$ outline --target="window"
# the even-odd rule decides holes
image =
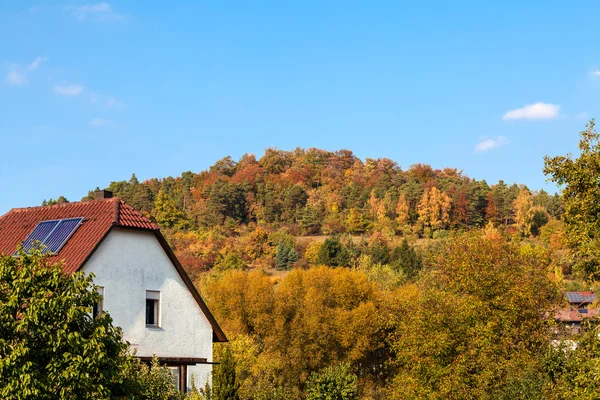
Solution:
[[[159,327],[159,308],[160,292],[156,291],[146,290],[146,327]]]
[[[95,318],[104,311],[103,305],[104,289],[103,287],[98,287],[98,293],[100,297],[99,301],[93,306],[93,318]]]
[[[168,367],[172,375],[174,385],[177,390],[180,390],[180,380],[181,382],[180,373],[180,367],[178,366],[170,366],[172,367]]]

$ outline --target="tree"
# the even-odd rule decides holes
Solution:
[[[531,392],[521,394],[519,398],[544,398],[539,391],[540,385],[530,385],[523,381],[536,374],[519,375],[518,371],[540,371],[539,357],[550,344],[549,322],[545,317],[558,299],[558,289],[547,275],[547,266],[539,252],[506,241],[502,236],[485,236],[478,232],[460,235],[447,241],[431,261],[431,270],[419,280],[420,294],[404,302],[396,321],[398,327],[392,335],[392,347],[395,352],[394,362],[398,371],[392,387],[394,398],[410,399],[512,398],[498,395],[510,393],[509,387],[528,387]]]
[[[154,356],[150,364],[151,365],[142,364],[138,373],[137,379],[142,383],[143,389],[142,395],[144,399],[155,400],[185,400],[185,395],[176,388],[174,382],[174,377],[166,366],[159,364],[158,358]]]
[[[363,233],[367,231],[370,227],[370,221],[366,218],[364,214],[360,213],[357,209],[351,207],[346,221],[346,225],[348,232],[353,233]]]
[[[331,366],[324,369],[318,373],[313,373],[310,377],[307,383],[306,396],[306,400],[353,400],[358,399],[357,388],[357,379],[356,375],[350,372],[350,365],[347,363],[343,363],[336,366]]]
[[[519,194],[513,203],[514,211],[515,224],[519,232],[525,235],[529,235],[529,222],[530,210],[533,205],[533,200],[529,191],[527,188],[522,188]]]
[[[425,191],[418,207],[419,219],[424,225],[433,229],[440,229],[449,223],[449,213],[451,205],[451,200],[447,194],[441,192],[436,187],[432,187]]]
[[[230,348],[228,346],[223,353],[220,361],[220,365],[217,367],[213,377],[213,400],[238,400],[239,398],[238,392],[239,388],[239,382],[237,381],[235,367],[235,360]]]
[[[291,269],[292,265],[298,260],[298,254],[292,245],[284,241],[280,241],[277,247],[276,255],[275,260],[275,268],[278,270],[287,270]]]
[[[185,213],[178,208],[173,200],[162,190],[158,194],[152,211],[152,215],[159,225],[168,228],[178,227],[182,228],[187,223]]]
[[[318,264],[322,265],[333,266],[343,266],[343,249],[342,245],[337,237],[329,237],[325,241],[319,249],[317,260]]]
[[[399,197],[397,205],[395,210],[396,216],[396,221],[399,226],[406,225],[409,221],[409,206],[408,201],[405,194],[403,192]]]
[[[391,266],[397,271],[403,271],[409,279],[415,277],[422,268],[422,260],[420,256],[413,247],[409,245],[407,239],[404,239],[400,245],[393,250]]]
[[[99,296],[92,283],[92,276],[85,276],[83,272],[77,272],[71,275],[64,275],[61,264],[48,265],[47,258],[38,251],[33,251],[30,255],[20,250],[18,257],[0,256],[0,360],[0,397],[23,400],[71,398],[84,399],[113,398],[136,395],[141,387],[132,379],[135,362],[128,352],[128,344],[123,341],[121,329],[113,326],[109,314],[105,312],[93,319],[91,309],[99,300]]]
[[[495,225],[498,221],[499,217],[499,213],[497,209],[495,201],[493,195],[494,194],[490,191],[487,195],[487,205],[485,214],[486,220],[491,222]]]
[[[569,246],[573,249],[577,259],[576,268],[584,272],[588,278],[596,280],[600,277],[600,188],[598,184],[600,177],[600,136],[595,129],[595,121],[592,119],[580,134],[579,148],[581,152],[578,158],[574,159],[572,155],[551,157],[546,156],[544,160],[545,165],[544,172],[554,182],[558,185],[561,190],[565,211],[563,215]]]

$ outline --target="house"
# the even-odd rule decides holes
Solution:
[[[599,316],[600,310],[596,308],[590,308],[589,306],[597,300],[596,294],[589,292],[565,292],[564,296],[570,307],[561,309],[555,311],[555,319],[559,325],[570,330],[573,333],[579,333],[582,323],[586,319],[595,318]]]
[[[171,369],[178,387],[185,392],[191,387],[192,375],[198,385],[203,385],[212,370],[212,342],[226,342],[227,338],[179,262],[155,223],[108,191],[96,191],[96,200],[37,207],[13,209],[0,218],[0,253],[11,256],[21,243],[26,251],[37,240],[42,242],[46,251],[51,252],[50,261],[64,260],[64,273],[79,271],[95,274],[94,283],[98,286],[103,298],[92,312],[97,313],[104,310],[109,311],[115,324],[122,328],[124,337],[142,360],[147,361],[154,355]]]

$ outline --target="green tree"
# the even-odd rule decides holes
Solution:
[[[422,268],[422,261],[421,257],[412,246],[410,246],[406,238],[404,239],[400,245],[394,249],[391,259],[392,259],[391,266],[397,271],[403,271],[408,279],[414,278]]]
[[[132,378],[136,363],[128,353],[129,347],[123,340],[121,329],[113,326],[109,313],[102,313],[94,319],[91,314],[92,307],[99,301],[99,296],[92,283],[92,276],[85,276],[83,272],[77,272],[71,275],[64,274],[60,264],[48,265],[45,257],[38,250],[27,254],[21,251],[17,257],[7,256],[0,257],[0,368],[0,398],[25,400],[34,399],[88,399],[129,397],[139,393],[140,386]]]
[[[326,239],[322,246],[320,247],[317,259],[318,264],[330,266],[343,266],[343,247],[340,241],[337,237],[331,237]]]
[[[230,348],[228,346],[223,353],[219,364],[213,376],[213,394],[212,398],[215,400],[238,400],[239,398],[238,392],[239,388],[239,382],[237,381],[235,368],[236,363]]]
[[[278,243],[275,260],[275,268],[278,270],[287,270],[291,269],[292,265],[298,260],[298,254],[292,245],[284,241]]]
[[[307,400],[351,400],[358,399],[357,388],[357,376],[350,372],[350,365],[347,363],[343,363],[336,366],[331,366],[324,369],[321,372],[312,374],[307,382],[306,397]]]
[[[600,187],[597,183],[600,179],[600,136],[595,129],[595,123],[593,118],[580,134],[579,148],[581,152],[578,158],[574,159],[570,153],[565,156],[545,157],[544,173],[561,188],[565,211],[563,217],[565,223],[568,243],[573,250],[577,258],[576,268],[585,273],[589,279],[595,280],[600,278]]]
[[[183,400],[186,398],[184,394],[175,387],[174,381],[174,377],[166,366],[160,365],[157,357],[155,356],[152,360],[150,365],[142,364],[137,377],[143,388],[142,395],[144,399],[153,400]]]

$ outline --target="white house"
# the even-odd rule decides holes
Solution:
[[[147,361],[154,355],[171,368],[180,389],[186,392],[191,386],[192,376],[198,386],[204,385],[212,369],[212,343],[228,341],[226,337],[159,230],[158,226],[132,207],[105,191],[96,191],[96,200],[37,207],[14,209],[0,217],[0,253],[13,254],[20,243],[27,249],[36,240],[41,241],[56,260],[63,260],[66,274],[81,270],[95,275],[94,283],[100,287],[103,299],[93,312],[109,311],[115,324],[123,329],[124,337],[142,360]]]

